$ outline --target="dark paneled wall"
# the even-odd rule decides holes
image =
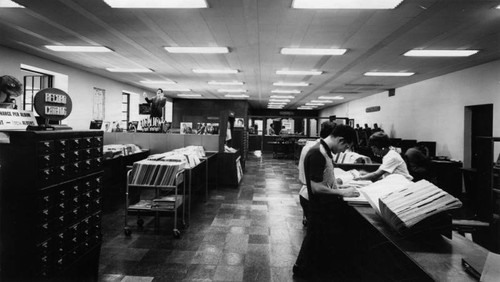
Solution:
[[[203,122],[215,123],[220,121],[212,119],[206,119],[209,117],[219,117],[220,112],[224,110],[229,110],[234,112],[236,117],[241,117],[246,118],[248,110],[248,102],[245,100],[210,100],[188,99],[173,99],[173,122],[172,126],[175,128],[180,128],[180,122],[194,122],[192,123]]]
[[[315,110],[284,110],[262,109],[250,109],[249,111],[249,115],[256,116],[270,116],[291,117],[318,117],[319,113],[319,111]]]

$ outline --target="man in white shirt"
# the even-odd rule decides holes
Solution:
[[[304,160],[310,148],[314,146],[320,139],[312,141],[307,141],[302,150],[300,155],[298,167],[299,171],[299,179],[302,184],[301,190],[299,192],[299,197],[301,206],[303,210],[303,225],[306,226],[307,224],[307,220],[309,209],[309,200],[307,188],[306,183],[304,168]],[[335,127],[337,125],[333,122],[328,121],[321,124],[320,138],[324,138],[328,137]]]
[[[399,174],[403,176],[409,180],[413,179],[409,172],[406,164],[401,155],[394,150],[390,146],[390,141],[388,136],[383,132],[376,132],[370,136],[369,144],[373,152],[376,156],[382,156],[382,163],[378,170],[364,175],[354,180],[367,180],[376,181],[390,174]]]

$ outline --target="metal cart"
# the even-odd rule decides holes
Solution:
[[[155,231],[159,232],[160,213],[174,213],[174,223],[173,234],[175,238],[180,238],[180,232],[178,228],[178,212],[179,208],[182,208],[182,228],[189,226],[185,221],[186,207],[190,201],[189,196],[186,192],[186,185],[184,179],[185,170],[178,171],[175,177],[175,182],[173,186],[151,185],[144,185],[130,184],[131,180],[131,169],[127,173],[126,197],[124,223],[125,223],[124,232],[126,236],[130,236],[132,232],[130,227],[128,224],[128,214],[132,211],[137,214],[137,225],[139,229],[143,229],[144,221],[141,216],[154,216],[155,226]],[[142,189],[155,189],[155,194],[154,198],[157,199],[160,195],[160,191],[171,190],[175,198],[174,206],[172,209],[168,208],[157,207],[151,199],[151,206],[145,206],[131,205],[129,196],[130,188],[135,188],[139,189],[139,194]],[[182,202],[178,204],[179,186],[182,183]]]

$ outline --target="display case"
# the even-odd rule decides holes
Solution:
[[[0,281],[21,281],[44,280],[72,281],[77,279],[90,280],[97,280],[101,239],[102,140],[102,131],[1,131],[2,141],[0,145],[0,237],[1,241],[0,259]]]

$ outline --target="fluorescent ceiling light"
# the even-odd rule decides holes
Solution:
[[[496,7],[496,9],[500,9],[500,5]]]
[[[368,76],[395,76],[400,77],[407,76],[411,76],[415,74],[414,72],[367,72],[363,75]]]
[[[177,94],[177,96],[182,97],[202,97],[202,95],[200,94]]]
[[[218,54],[229,53],[229,51],[228,47],[164,47],[164,49],[170,53],[177,53],[196,54]]]
[[[328,100],[312,100],[309,102],[314,103],[331,103],[334,101]]]
[[[292,3],[292,8],[299,9],[393,9],[397,7],[403,0],[344,0],[294,0]]]
[[[74,46],[54,45],[45,45],[46,48],[52,50],[52,51],[63,52],[113,52],[112,50],[106,47],[102,46]]]
[[[10,0],[0,0],[0,8],[25,8],[25,7],[14,2]]]
[[[294,90],[286,90],[280,89],[276,89],[271,91],[273,93],[291,94],[297,94],[301,93],[301,91],[293,89]]]
[[[190,92],[191,90],[192,89],[184,88],[163,88],[161,89],[165,91],[176,92]]]
[[[282,53],[280,54],[291,55],[342,55],[348,50],[346,49],[331,49],[309,48],[282,48],[280,52]]]
[[[287,104],[286,102],[269,102],[268,105],[283,105],[283,106]]]
[[[247,98],[250,96],[243,94],[226,94],[225,97],[236,98]]]
[[[209,81],[208,84],[211,85],[244,85],[244,82],[236,81]]]
[[[470,56],[475,54],[480,51],[478,50],[410,50],[404,54],[404,56],[423,57],[465,57]]]
[[[145,73],[154,72],[153,70],[145,68],[133,68],[129,69],[123,68],[105,68],[110,72],[116,72],[133,73]]]
[[[272,86],[309,86],[310,84],[311,83],[301,82],[276,82],[272,84],[274,85]]]
[[[271,99],[268,101],[273,102],[289,102],[292,100],[286,99]]]
[[[324,104],[322,103],[307,103],[304,105],[309,106],[324,106]]]
[[[170,8],[174,9],[179,8],[179,9],[186,8],[208,8],[206,0],[139,0],[141,1],[135,0],[104,0],[104,2],[113,8]]]
[[[245,93],[248,91],[244,89],[219,89],[216,91],[220,92],[231,93]]]
[[[293,99],[296,97],[294,96],[278,95],[271,95],[270,98],[283,99]]]
[[[296,109],[301,110],[311,110],[315,108],[312,107],[308,107],[303,106],[299,107]]]
[[[285,107],[283,106],[276,106],[270,105],[269,107],[268,105],[268,109],[282,109]]]
[[[324,72],[320,71],[313,71],[315,70],[307,71],[296,71],[282,70],[278,70],[277,69],[276,74],[281,75],[320,75]]]
[[[192,70],[194,73],[198,73],[215,74],[234,74],[239,72],[239,70],[235,69],[194,69]]]
[[[159,81],[147,80],[144,80],[140,81],[140,83],[147,84],[161,85],[165,85],[176,84],[176,82],[174,81],[158,80]]]
[[[341,96],[321,96],[319,97],[318,98],[318,99],[322,99],[335,100],[341,100],[345,98]]]

